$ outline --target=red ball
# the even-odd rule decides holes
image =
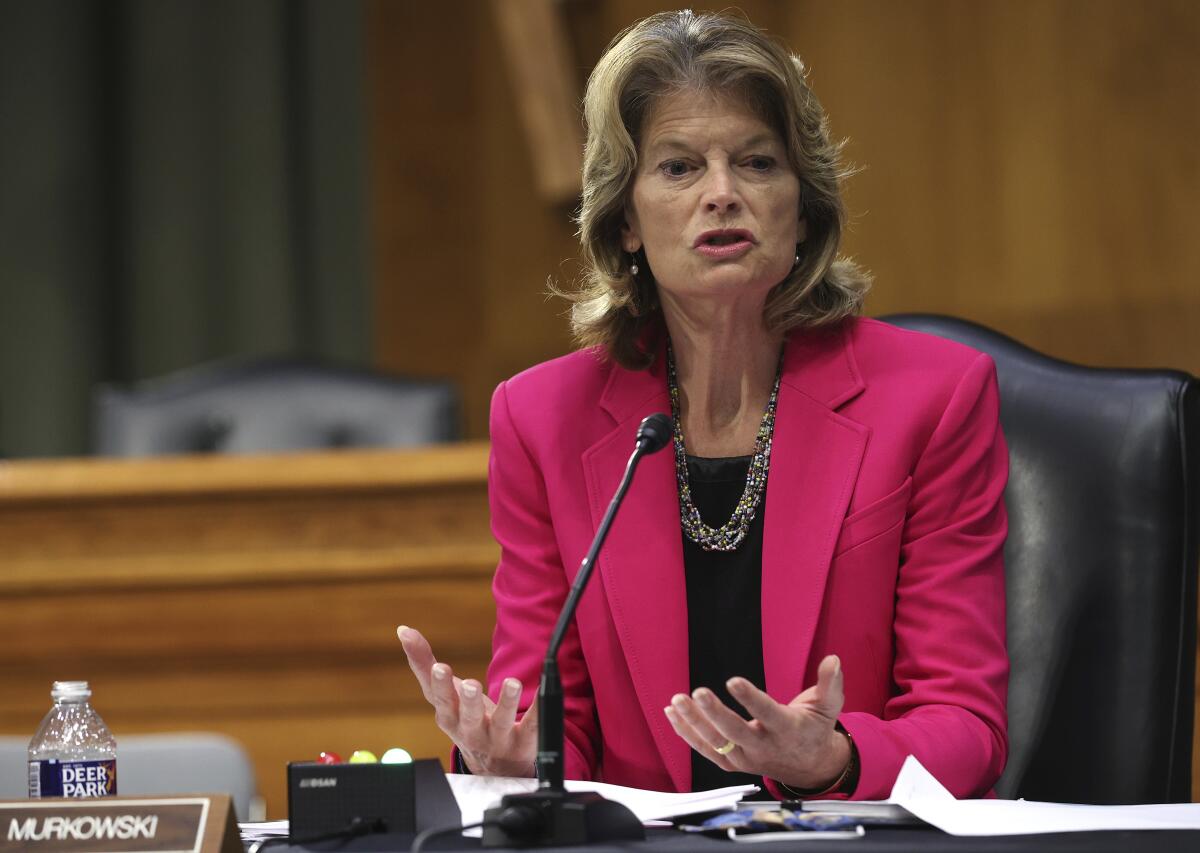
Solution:
[[[316,763],[327,765],[345,763],[339,754],[332,752],[324,751],[320,753]]]

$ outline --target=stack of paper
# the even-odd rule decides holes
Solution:
[[[673,793],[650,791],[603,783],[568,780],[565,785],[569,792],[597,792],[607,799],[625,804],[643,823],[654,825],[678,816],[732,808],[744,797],[757,791],[754,785],[735,786],[707,791],[687,793]],[[460,808],[464,825],[482,821],[484,810],[496,804],[503,795],[534,791],[538,782],[531,778],[493,777],[456,774],[446,774]]]
[[[247,845],[257,842],[278,838],[286,838],[289,833],[287,820],[279,820],[277,821],[251,822],[241,822],[238,826],[242,842]]]

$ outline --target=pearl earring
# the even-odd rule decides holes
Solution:
[[[638,275],[639,271],[639,267],[636,258],[636,254],[631,254],[630,274],[634,276]]]
[[[798,266],[801,260],[800,255],[800,250],[798,245],[797,247],[794,259],[794,266]]]

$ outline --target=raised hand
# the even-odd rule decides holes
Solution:
[[[516,717],[522,690],[521,682],[511,677],[504,680],[498,702],[493,702],[477,680],[456,678],[448,664],[437,661],[427,640],[415,629],[400,625],[396,632],[426,699],[434,707],[436,724],[456,744],[472,774],[483,775],[529,776],[534,774],[537,737],[537,705],[535,701],[519,722]]]
[[[825,657],[819,666],[817,682],[784,706],[743,678],[733,678],[726,684],[731,694],[753,717],[748,721],[722,703],[710,689],[700,687],[690,696],[678,693],[664,711],[677,733],[699,752],[722,769],[762,775],[798,789],[821,790],[836,782],[850,760],[850,743],[834,728],[844,703],[843,682],[840,660],[833,655]]]

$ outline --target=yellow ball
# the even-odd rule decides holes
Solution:
[[[378,760],[374,753],[368,750],[355,750],[348,761],[352,764],[359,763],[377,763]]]

